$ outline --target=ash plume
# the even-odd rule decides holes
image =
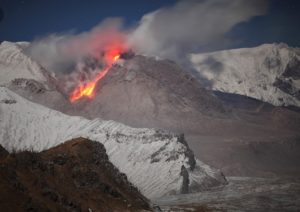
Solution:
[[[25,52],[47,69],[56,73],[61,74],[59,73],[67,74],[75,70],[88,60],[87,58],[91,58],[98,59],[100,62],[103,58],[104,54],[107,50],[112,48],[127,49],[127,39],[125,31],[122,28],[122,18],[110,18],[103,21],[90,31],[79,34],[66,33],[62,34],[52,34],[46,37],[40,38],[32,42]]]
[[[183,0],[172,6],[159,9],[143,16],[138,26],[131,35],[130,40],[132,44],[138,51],[149,55],[153,55],[176,60],[181,58],[192,52],[208,51],[218,47],[229,45],[232,41],[226,38],[226,34],[237,24],[247,21],[253,17],[265,14],[267,10],[268,4],[268,0]]]
[[[268,7],[268,0],[180,0],[174,6],[165,7],[144,15],[141,19],[137,26],[126,29],[123,25],[122,18],[110,18],[105,20],[88,32],[77,34],[70,33],[58,34],[54,34],[33,41],[26,51],[26,53],[48,70],[53,71],[59,74],[68,74],[79,69],[83,65],[77,65],[85,61],[85,57],[91,57],[101,60],[101,54],[109,48],[116,46],[120,46],[124,49],[133,49],[136,53],[151,56],[157,56],[163,58],[172,59],[182,64],[188,64],[187,54],[213,50],[228,46],[234,42],[226,37],[226,34],[235,26],[240,23],[248,21],[255,16],[264,15]]]

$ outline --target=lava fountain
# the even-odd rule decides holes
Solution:
[[[103,59],[106,65],[105,66],[96,76],[94,79],[89,82],[80,82],[79,84],[74,90],[71,94],[69,98],[70,102],[73,103],[80,99],[84,97],[90,98],[90,99],[94,97],[95,93],[95,88],[97,84],[108,72],[112,66],[114,62],[115,62],[120,58],[121,50],[119,49],[111,49],[107,51],[106,52]]]

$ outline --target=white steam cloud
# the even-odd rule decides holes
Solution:
[[[211,49],[226,45],[230,41],[226,39],[226,35],[236,24],[247,21],[253,17],[265,14],[267,10],[268,4],[268,0],[182,0],[173,6],[160,9],[151,13],[145,15],[141,20],[139,25],[130,37],[130,41],[135,48],[140,52],[145,54],[159,56],[164,58],[177,59],[181,58],[194,51],[204,50],[200,48]]]

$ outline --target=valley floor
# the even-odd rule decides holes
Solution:
[[[299,135],[291,134],[287,136],[280,135],[268,136],[263,136],[257,133],[256,135],[245,137],[239,137],[234,135],[230,136],[212,136],[190,135],[186,135],[187,142],[197,158],[213,167],[220,169],[224,174],[226,176],[259,177],[267,178],[272,177],[289,177],[300,178],[300,148]]]
[[[300,211],[300,179],[274,178],[260,178],[238,177],[228,177],[228,185],[220,187],[199,193],[170,196],[154,200],[154,202],[160,206],[163,211],[256,211]]]

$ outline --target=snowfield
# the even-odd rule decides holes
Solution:
[[[104,121],[99,119],[89,120],[76,116],[69,116],[59,112],[29,101],[11,91],[4,87],[0,87],[0,141],[2,146],[10,151],[14,150],[19,151],[29,149],[29,150],[40,151],[47,149],[73,138],[79,137],[83,137],[103,143],[106,149],[111,162],[122,172],[126,174],[128,178],[143,194],[149,198],[156,198],[165,195],[201,191],[210,187],[219,185],[226,184],[226,180],[220,171],[211,168],[195,158],[192,152],[188,147],[183,137],[178,135],[153,129],[132,128],[113,121]]]
[[[209,82],[209,87],[213,90],[243,95],[261,100],[272,104],[276,106],[286,106],[291,105],[300,107],[300,49],[296,48],[291,48],[284,44],[265,44],[254,48],[247,48],[228,50],[202,54],[192,54],[190,59],[195,68],[199,73],[200,76]]]

